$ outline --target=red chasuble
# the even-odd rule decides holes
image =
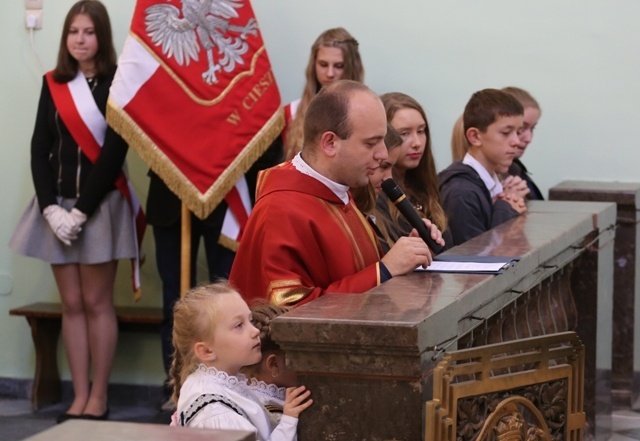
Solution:
[[[299,172],[288,162],[260,173],[257,192],[257,200],[238,250],[230,276],[230,283],[236,287],[248,303],[257,298],[267,299],[272,303],[286,305],[301,305],[329,292],[346,293],[362,293],[380,284],[379,260],[382,254],[375,234],[352,200],[346,205],[325,185],[313,178]]]

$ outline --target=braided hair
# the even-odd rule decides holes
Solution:
[[[204,340],[211,340],[218,320],[222,311],[220,311],[220,299],[222,295],[241,295],[231,287],[224,280],[216,283],[199,286],[186,293],[183,298],[176,302],[174,309],[173,340],[174,354],[169,374],[170,378],[169,385],[173,390],[172,399],[177,404],[182,385],[187,376],[196,370],[199,362],[194,350],[195,343]]]
[[[268,304],[264,303],[255,305],[251,307],[252,317],[252,323],[260,332],[261,351],[264,359],[267,352],[277,352],[281,351],[280,346],[271,338],[271,323],[273,319],[290,310],[290,308],[273,304]],[[256,364],[242,368],[241,371],[249,377],[254,377],[259,370],[261,362]]]

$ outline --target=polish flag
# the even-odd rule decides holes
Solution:
[[[279,93],[262,38],[250,2],[245,0],[138,0],[126,42],[118,61],[118,69],[111,88],[107,111],[107,121],[198,217],[205,218],[224,198],[229,206],[222,234],[237,244],[251,209],[251,204],[244,174],[271,144],[282,130],[284,119]]]

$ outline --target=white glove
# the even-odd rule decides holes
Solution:
[[[73,231],[74,220],[69,212],[60,206],[55,204],[46,207],[43,211],[43,215],[49,224],[56,237],[67,246],[71,246],[71,241],[77,238],[77,232]]]
[[[76,208],[73,208],[70,213],[72,219],[74,223],[72,230],[76,235],[82,230],[82,225],[86,222],[87,218],[86,214],[85,214]]]

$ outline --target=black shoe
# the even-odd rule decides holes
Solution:
[[[56,423],[59,424],[64,422],[70,419],[79,419],[83,418],[83,415],[76,414],[62,413],[63,414],[59,414],[56,418]]]
[[[101,415],[83,414],[79,417],[86,420],[107,420],[109,416],[110,411],[111,410],[107,407],[106,411],[102,414]]]

